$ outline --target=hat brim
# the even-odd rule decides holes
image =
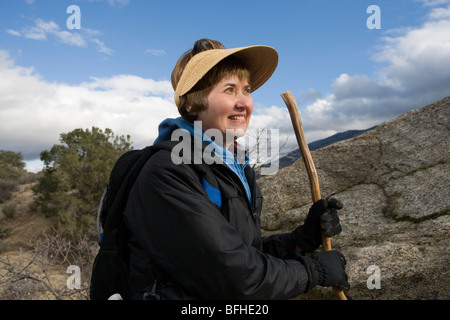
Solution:
[[[180,97],[188,93],[206,74],[209,71],[222,60],[232,55],[238,57],[248,67],[251,77],[251,91],[253,92],[263,85],[272,75],[276,68],[278,63],[278,53],[274,48],[267,46],[257,45],[247,47],[228,49],[214,49],[201,52],[193,56],[186,66],[175,90],[175,104],[179,107]]]

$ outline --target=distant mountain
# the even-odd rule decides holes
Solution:
[[[309,143],[308,146],[311,151],[317,150],[332,144],[336,142],[349,139],[376,128],[376,126],[363,130],[350,130],[343,132],[338,133],[326,138]],[[300,149],[296,149],[285,156],[279,159],[279,169],[289,166],[299,159],[301,158],[301,154]]]

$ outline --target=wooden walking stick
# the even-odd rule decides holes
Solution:
[[[288,91],[281,94],[282,97],[288,109],[295,133],[296,137],[308,175],[310,183],[313,202],[320,201],[321,197],[318,176],[310,151],[306,141],[297,104],[294,97],[290,91]],[[322,231],[322,245],[323,251],[331,251],[331,238],[326,236]],[[341,300],[348,300],[342,290],[336,287],[333,287],[334,294]]]

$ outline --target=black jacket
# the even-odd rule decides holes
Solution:
[[[145,165],[132,189],[124,216],[131,233],[129,244],[130,252],[130,281],[136,298],[141,298],[143,294],[155,288],[155,276],[158,281],[156,287],[156,292],[161,299],[288,299],[305,292],[307,285],[307,275],[303,266],[294,259],[295,246],[290,234],[275,235],[265,238],[261,238],[260,217],[263,199],[255,178],[255,172],[248,166],[244,169],[251,190],[253,203],[249,203],[244,187],[236,174],[224,164],[201,165],[187,164],[175,165],[171,159],[171,151],[159,150]],[[220,202],[212,202],[205,188],[205,180],[213,190],[219,190]]]

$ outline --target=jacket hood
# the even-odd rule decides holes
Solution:
[[[193,135],[194,135],[194,124],[187,121],[180,117],[176,118],[168,118],[161,122],[161,123],[158,128],[158,136],[154,142],[154,144],[158,143],[163,141],[170,140],[173,131],[177,129],[184,129],[188,131]]]

